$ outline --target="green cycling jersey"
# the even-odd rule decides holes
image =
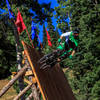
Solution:
[[[67,50],[65,50],[65,42],[62,42],[63,43],[59,43],[61,44],[56,48],[60,50],[64,50],[66,51],[62,54],[62,56],[72,51],[74,49],[70,48],[69,48],[68,52]],[[72,31],[69,37],[69,40],[72,41],[75,45],[77,48],[79,40],[78,37],[76,39],[74,36]],[[61,38],[60,40],[59,38],[58,42],[61,42]]]

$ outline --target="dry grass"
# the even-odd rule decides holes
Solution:
[[[64,68],[62,69],[64,73],[70,68]]]
[[[14,98],[17,94],[15,90],[13,89],[13,85],[0,99],[1,100],[13,100]],[[6,79],[4,80],[0,80],[0,91],[3,87],[4,86],[10,81]]]

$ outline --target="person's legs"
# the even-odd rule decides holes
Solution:
[[[65,51],[68,51],[69,49],[69,39],[68,42],[65,42]]]
[[[75,47],[75,43],[70,40],[67,40],[69,41],[65,43],[65,49],[63,51],[62,57],[61,55],[59,58],[61,61],[67,58],[71,53],[71,50],[69,53],[70,48],[74,49]]]
[[[74,41],[73,43],[70,39],[69,41],[69,48],[75,49],[74,48],[76,47]]]

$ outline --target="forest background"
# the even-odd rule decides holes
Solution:
[[[100,55],[99,57],[100,51],[100,1],[98,0],[57,0],[58,4],[58,6],[54,8],[51,8],[51,3],[45,4],[47,3],[39,4],[38,0],[9,0],[9,3],[16,18],[17,14],[17,8],[19,8],[23,18],[23,20],[31,36],[31,18],[33,15],[33,20],[36,25],[37,29],[37,35],[41,30],[38,25],[43,25],[43,47],[42,51],[46,53],[46,54],[53,51],[57,46],[58,45],[57,41],[60,35],[58,30],[60,29],[62,33],[66,32],[67,31],[73,30],[77,28],[79,29],[79,36],[80,40],[77,52],[73,58],[72,59],[68,59],[68,58],[63,61],[64,65],[69,69],[65,72],[65,74],[68,79],[73,91],[75,96],[76,96],[77,100],[100,100]],[[9,19],[9,14],[5,13],[4,14],[0,14],[0,77],[1,79],[7,77],[11,74],[12,71],[16,71],[16,65],[17,67],[16,58],[16,51],[14,33],[13,24],[11,19]],[[49,29],[48,32],[51,38],[52,47],[48,46],[47,38],[45,28],[46,30],[44,23],[47,22],[47,28]],[[28,37],[26,33],[26,31],[23,31],[20,36],[20,40],[23,40],[27,42],[31,45],[31,44]],[[0,8],[5,10],[8,11],[6,3],[6,0],[0,0]],[[57,25],[55,29],[55,27],[52,23],[52,16],[54,16],[57,20]],[[37,50],[39,48],[37,45],[36,39],[34,39],[33,42]],[[70,20],[70,27],[68,24],[66,20],[69,16]],[[29,11],[30,7],[35,13],[36,14],[31,14]],[[55,14],[53,13],[55,10]]]

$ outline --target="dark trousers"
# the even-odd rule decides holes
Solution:
[[[67,50],[67,51],[71,48],[76,51],[77,47],[76,48],[75,43],[70,40],[67,41],[69,42],[65,42],[65,50]]]

